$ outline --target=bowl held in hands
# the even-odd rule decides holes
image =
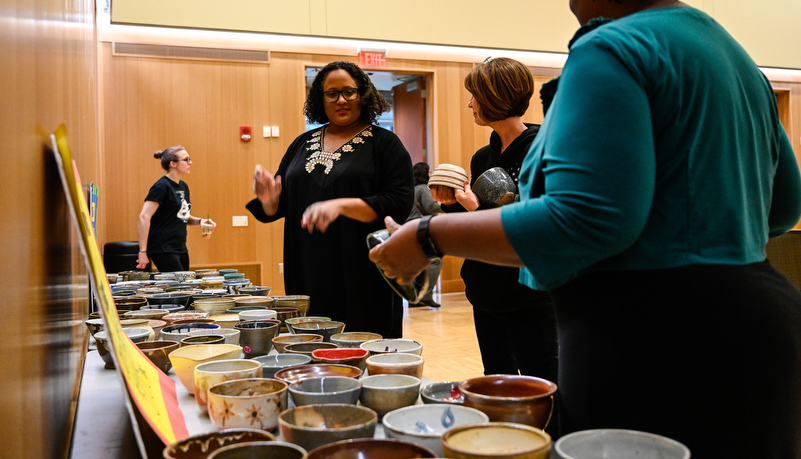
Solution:
[[[396,279],[388,278],[380,267],[376,266],[382,276],[389,284],[395,292],[411,304],[418,303],[425,295],[428,290],[429,284],[429,275],[430,265],[420,273],[417,276],[411,284],[401,285]],[[376,246],[386,241],[390,236],[389,230],[383,229],[369,234],[367,237],[367,245],[370,250]]]

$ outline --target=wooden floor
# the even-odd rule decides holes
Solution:
[[[403,328],[403,337],[416,340],[423,344],[424,370],[425,376],[435,381],[459,381],[483,375],[483,369],[473,320],[472,307],[463,293],[450,293],[446,294],[434,294],[434,300],[442,304],[441,309],[425,307],[409,308],[405,306]]]

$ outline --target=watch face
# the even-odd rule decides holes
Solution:
[[[396,293],[410,303],[418,303],[425,295],[429,286],[429,275],[430,265],[419,274],[411,284],[400,285],[396,279],[388,278],[382,269],[376,265],[377,268],[381,275]],[[367,237],[367,243],[369,250],[390,238],[389,230],[383,229],[369,234]]]

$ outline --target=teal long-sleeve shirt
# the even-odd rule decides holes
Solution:
[[[537,289],[554,288],[584,272],[670,268],[692,264],[745,264],[764,260],[767,239],[791,229],[801,217],[801,175],[789,140],[779,121],[775,96],[768,81],[744,50],[707,14],[687,6],[644,11],[603,25],[574,42],[560,79],[558,90],[520,174],[521,202],[501,208],[504,230],[527,268],[521,269],[521,282]]]

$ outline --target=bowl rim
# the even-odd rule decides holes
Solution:
[[[468,396],[476,399],[506,402],[510,402],[531,401],[542,398],[551,397],[557,392],[558,388],[556,384],[546,379],[533,376],[521,375],[509,375],[495,374],[466,379],[458,386],[466,401]],[[479,380],[494,380],[505,381],[509,380],[516,381],[536,380],[538,382],[544,382],[549,389],[546,393],[532,395],[510,396],[487,395],[466,389],[469,383],[478,381]]]
[[[290,408],[279,413],[278,418],[279,426],[286,426],[300,430],[315,432],[336,432],[340,433],[352,430],[362,429],[367,426],[371,425],[375,426],[378,421],[378,416],[376,412],[367,406],[358,405],[337,403],[335,404],[317,404],[297,406]],[[290,423],[283,418],[290,413],[294,414],[294,412],[319,408],[324,407],[325,409],[352,410],[363,412],[372,415],[370,419],[366,423],[354,426],[350,426],[343,428],[313,427],[315,426],[302,426],[298,424]]]
[[[304,454],[303,458],[305,459],[306,450],[300,446],[286,441],[275,439],[276,440],[271,440],[247,442],[241,442],[223,446],[218,448],[212,454],[217,454],[218,451],[223,450],[224,452],[245,446],[266,446],[268,445],[285,447]],[[213,457],[210,454],[208,457]]]
[[[289,391],[293,394],[297,393],[305,395],[309,395],[313,396],[318,395],[322,396],[325,395],[340,395],[352,392],[358,390],[360,391],[362,387],[362,383],[360,379],[350,377],[333,375],[331,376],[326,376],[316,377],[295,381],[289,384]],[[348,385],[351,381],[358,384],[354,387],[348,387],[341,390],[330,392],[311,392],[302,390],[300,387],[304,382],[315,380],[323,380],[328,379],[342,380]]]
[[[489,458],[498,456],[493,454],[479,453],[458,448],[448,442],[449,438],[465,430],[473,429],[502,428],[527,431],[541,436],[547,441],[542,445],[537,448],[529,449],[522,451],[516,451],[515,454],[521,454],[537,452],[546,448],[550,449],[553,444],[551,436],[546,432],[540,429],[527,425],[510,422],[487,422],[483,423],[474,423],[453,427],[444,433],[441,440],[443,447],[447,444],[447,447],[455,452],[476,457],[485,457]]]
[[[323,335],[315,334],[310,334],[305,333],[301,334],[288,334],[278,335],[273,338],[273,340],[279,339],[277,341],[282,342],[286,338],[291,338],[301,336],[305,337],[308,336],[317,336],[321,339],[314,338],[310,341],[296,341],[290,342],[290,344],[294,343],[307,342],[321,341],[324,337]]]
[[[216,438],[228,435],[242,433],[250,433],[265,434],[273,438],[276,436],[271,433],[260,429],[246,428],[227,428],[229,429],[224,429],[205,432],[183,438],[165,446],[163,453],[164,457],[174,458],[174,456],[167,456],[168,450],[180,447],[185,444],[189,444],[193,442],[206,440],[210,441]]]
[[[312,454],[319,455],[321,451],[325,451],[326,449],[333,448],[346,444],[361,444],[374,443],[395,444],[409,446],[424,452],[434,458],[438,457],[436,453],[429,448],[419,444],[407,441],[385,438],[358,438],[354,439],[347,439],[325,444],[315,448],[308,452],[310,457],[313,457]]]
[[[366,360],[367,364],[387,366],[399,366],[416,365],[424,363],[424,358],[417,354],[398,352],[391,352],[387,353],[384,353],[369,355]],[[409,361],[401,362],[380,362],[384,359],[390,359],[386,356],[393,356],[391,357],[402,356],[398,358],[404,359],[409,358]],[[410,356],[412,357],[405,357]]]
[[[217,360],[198,364],[195,368],[194,372],[204,372],[214,374],[224,373],[234,371],[243,371],[257,368],[251,364],[256,363],[260,363],[251,359],[226,359],[224,360]],[[252,368],[247,367],[234,369],[229,368],[224,370],[210,370],[206,368],[222,364],[231,364],[235,362],[237,364],[241,364],[245,363],[250,365]]]
[[[201,344],[183,347],[180,347],[168,354],[172,362],[172,358],[179,358],[194,361],[202,361],[211,358],[216,358],[237,350],[242,351],[242,346],[222,343],[220,344]],[[198,358],[182,355],[184,353],[188,353],[192,351],[198,352],[205,349],[218,351],[220,352],[213,355],[205,356]]]
[[[681,451],[686,459],[690,457],[691,451],[682,443],[669,437],[649,432],[627,429],[601,428],[603,429],[591,429],[578,431],[567,434],[559,438],[553,445],[554,450],[561,456],[568,458],[574,457],[561,449],[565,443],[592,434],[615,434],[634,435],[640,437],[644,437],[659,441],[661,443],[667,443]]]
[[[362,378],[363,388],[376,389],[385,389],[389,388],[394,389],[404,389],[418,386],[418,392],[422,379],[411,375],[401,374],[377,374],[375,375],[369,375]],[[410,384],[399,385],[390,387],[380,386],[369,386],[364,382],[371,382],[375,380],[388,379],[389,378],[397,378],[409,380]]]
[[[248,360],[261,362],[263,368],[274,368],[281,369],[299,365],[310,364],[311,362],[311,357],[305,354],[295,353],[279,353],[275,354],[271,354],[259,356],[253,358]],[[259,359],[265,357],[273,357],[284,358],[288,356],[295,358],[296,357],[300,357],[308,359],[304,363],[292,364],[288,366],[278,366],[266,365]],[[276,363],[278,360],[276,358]],[[278,357],[283,356],[285,357]]]
[[[234,383],[240,384],[246,381],[270,382],[283,384],[283,387],[270,392],[247,395],[226,395],[214,393],[214,395],[218,397],[235,399],[239,400],[243,400],[251,398],[275,395],[280,395],[287,392],[289,384],[284,381],[272,378],[265,378],[243,378],[226,381],[221,382],[212,386],[207,389],[209,398],[212,394],[212,390],[225,385],[231,385]]]
[[[388,351],[368,349],[372,352],[380,352],[384,353],[391,352],[407,353],[411,350],[422,349],[423,345],[422,343],[416,340],[404,338],[383,338],[379,339],[369,340],[360,344],[360,347],[364,348],[365,345],[369,345],[374,344],[378,342],[384,341],[401,342],[405,342],[414,343],[417,345],[403,351],[397,350],[392,351]]]
[[[412,411],[426,409],[438,409],[441,407],[442,410],[453,409],[469,412],[479,415],[486,420],[482,422],[489,422],[489,418],[486,414],[479,410],[474,408],[461,405],[447,404],[426,404],[418,405],[417,404],[399,408],[391,411],[385,414],[382,420],[382,424],[386,430],[390,430],[399,434],[413,436],[428,439],[432,439],[443,438],[445,431],[440,434],[435,433],[415,432],[404,430],[397,426],[393,426],[391,422],[392,414],[396,416],[406,411]],[[473,422],[469,424],[475,424],[481,422]],[[389,417],[390,422],[386,423]],[[446,430],[459,426],[454,426]]]
[[[287,373],[290,371],[299,371],[313,366],[318,367],[324,366],[327,367],[345,367],[349,370],[355,370],[359,373],[351,378],[357,379],[361,378],[364,372],[357,367],[351,365],[322,363],[317,364],[313,363],[307,363],[309,364],[297,365],[281,369],[276,372],[274,378],[287,382],[288,384],[292,383],[279,377],[278,373]],[[351,377],[350,375],[345,377]],[[362,377],[362,382],[364,379]]]
[[[447,387],[444,385],[448,385],[452,388],[458,388],[462,381],[444,381],[440,382],[434,382],[420,387],[420,394],[421,398],[429,400],[439,404],[450,404],[463,405],[463,396],[462,401],[458,402],[450,402],[437,398],[433,396],[432,392],[435,386]]]

